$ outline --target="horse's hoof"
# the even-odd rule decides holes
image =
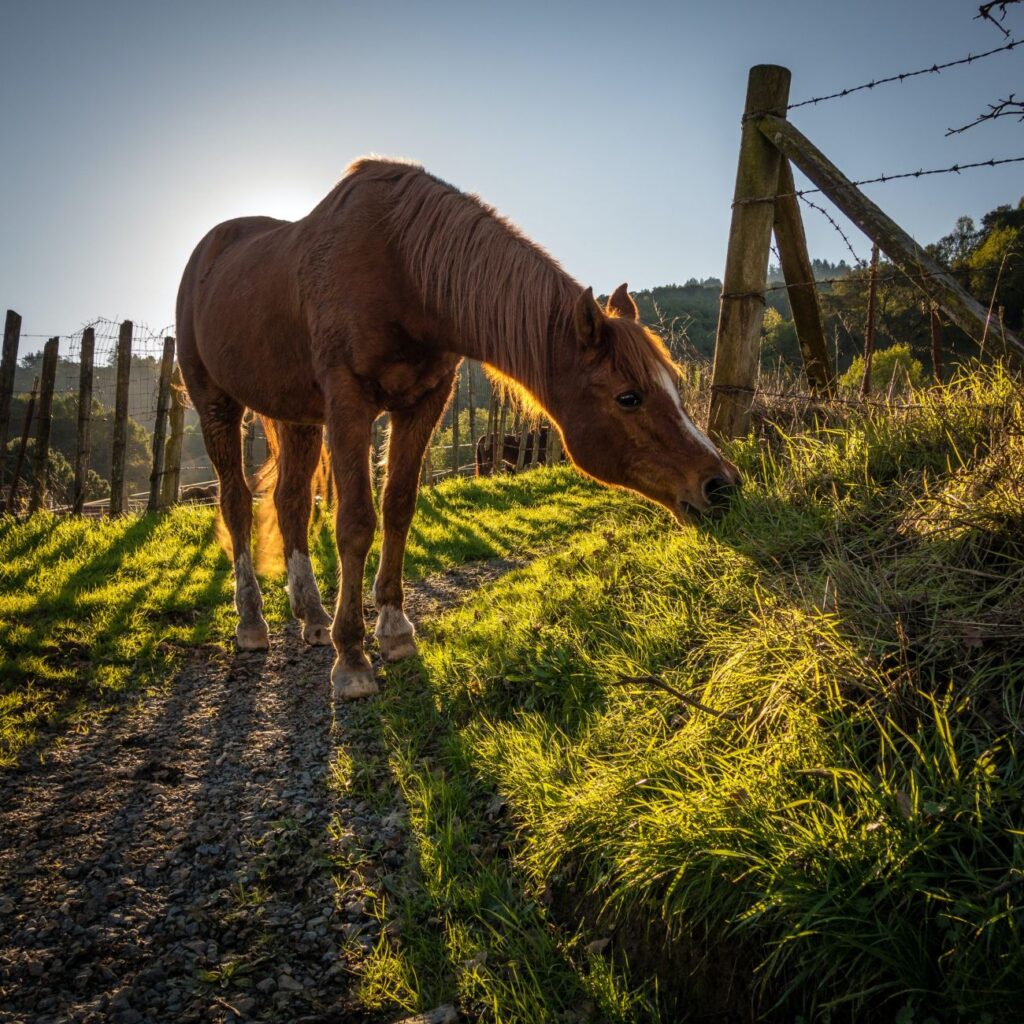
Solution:
[[[414,657],[418,652],[413,634],[403,634],[395,636],[385,636],[377,637],[382,658],[386,662],[396,662],[407,658]]]
[[[331,644],[331,628],[330,624],[315,624],[304,622],[302,625],[302,638],[306,644],[316,646],[326,646]]]
[[[240,623],[236,628],[235,635],[236,646],[239,651],[250,651],[267,650],[269,646],[269,630],[266,623],[242,626]]]
[[[379,609],[377,623],[374,632],[384,661],[393,662],[414,656],[417,652],[414,627],[401,608],[393,605],[384,605]]]
[[[332,670],[332,686],[335,700],[344,701],[351,701],[374,695],[380,691],[372,669],[346,669],[342,666],[335,666]]]

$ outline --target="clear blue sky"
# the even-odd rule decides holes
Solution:
[[[26,333],[68,333],[97,316],[137,319],[155,328],[171,322],[178,277],[193,245],[217,221],[240,214],[300,217],[331,188],[350,159],[369,152],[411,157],[466,191],[477,191],[549,249],[575,277],[605,293],[625,279],[635,288],[722,274],[746,72],[755,63],[781,63],[793,69],[792,100],[1000,45],[999,32],[976,20],[973,0],[879,0],[757,3],[739,0],[616,3],[456,2],[202,0],[5,1],[2,16],[4,55],[0,65],[0,305],[21,311]],[[1006,119],[948,139],[944,129],[971,120],[990,102],[1024,88],[1024,47],[973,65],[793,112],[793,120],[854,178],[1024,153],[1024,127]],[[975,216],[1024,194],[1023,164],[919,181],[873,186],[869,193],[922,242],[933,241],[963,212]],[[805,214],[812,255],[836,260],[846,254],[841,241],[819,215]],[[1010,25],[1024,31],[1024,10],[1011,9]],[[870,247],[855,231],[850,238],[862,256]]]

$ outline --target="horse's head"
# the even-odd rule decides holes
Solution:
[[[740,485],[739,473],[689,417],[680,400],[673,364],[661,341],[638,322],[638,309],[623,283],[611,297],[605,310],[600,307],[589,287],[577,301],[572,315],[576,343],[561,350],[567,365],[556,367],[552,404],[571,458],[584,472],[605,483],[629,488],[667,507],[682,522],[688,512],[702,513],[723,508]]]

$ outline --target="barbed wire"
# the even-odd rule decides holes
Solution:
[[[896,180],[954,173],[958,174],[966,170],[1024,162],[1024,155],[1006,158],[990,158],[986,160],[967,163],[957,163],[944,168],[921,169],[915,171],[890,174],[883,174],[868,178],[852,180],[849,185],[858,186],[888,182]],[[777,193],[770,196],[745,198],[733,201],[732,207],[773,202],[781,198],[802,198],[808,195],[823,194],[826,190],[817,187]]]
[[[825,217],[834,229],[841,237],[846,247],[853,257],[857,266],[860,267],[866,266],[866,262],[855,251],[846,233],[831,214],[821,206],[806,198],[806,195],[800,195],[800,201],[809,207],[817,211]]]
[[[864,270],[864,266],[853,269],[850,274],[804,282],[799,282],[791,286],[783,282],[767,285],[762,291],[723,293],[720,298],[737,298],[760,297],[765,294],[805,287],[818,288],[845,283],[859,283],[866,286],[866,280],[855,276],[858,270]],[[891,273],[877,275],[876,280],[879,284],[902,280],[912,282],[938,278],[945,275],[979,273],[998,270],[1002,264],[996,262],[973,267],[940,268],[939,272],[923,272],[916,274],[895,268]]]
[[[1024,43],[1024,40],[1012,40],[1008,43],[978,54],[969,54],[965,57],[943,63],[936,63],[928,67],[887,76],[821,96],[818,96],[787,105],[787,111],[847,96],[865,90],[870,90],[878,86],[897,82],[901,83],[909,79],[923,75],[940,73],[944,70],[958,66],[966,65],[1002,52],[1010,51]]]

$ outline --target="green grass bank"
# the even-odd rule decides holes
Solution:
[[[1024,778],[1020,763],[1024,716],[1024,414],[1019,387],[998,371],[984,371],[944,389],[915,392],[907,409],[828,413],[830,425],[783,433],[770,423],[731,451],[748,478],[741,501],[713,528],[675,528],[664,515],[623,496],[593,526],[428,627],[420,664],[392,669],[380,709],[395,772],[410,805],[422,884],[395,898],[403,923],[401,941],[382,945],[367,995],[380,1006],[401,992],[409,1009],[453,998],[484,1020],[1006,1021],[1024,1006]],[[515,838],[508,846],[495,822],[505,813]],[[646,676],[670,685],[690,700],[663,691]]]
[[[979,370],[940,390],[918,390],[899,408],[764,411],[758,432],[730,449],[747,478],[741,499],[714,525],[677,527],[659,510],[558,469],[507,479],[449,482],[422,496],[407,566],[411,578],[477,559],[528,552],[536,558],[421,629],[421,657],[388,670],[386,691],[355,714],[382,738],[389,775],[408,805],[410,850],[403,876],[379,910],[388,928],[358,981],[364,1005],[387,1020],[452,999],[473,1019],[507,1022],[570,1021],[1007,1021],[1024,1001],[1024,453],[1024,406],[1018,384],[998,370]],[[226,643],[232,624],[229,563],[216,544],[211,513],[182,508],[163,518],[91,523],[43,518],[0,524],[0,710],[6,763],[39,747],[43,736],[116,705],[124,692],[162,684],[175,661],[198,643]],[[374,772],[339,754],[336,785],[360,791]],[[313,557],[324,581],[337,570],[328,533],[318,524]],[[267,579],[268,618],[278,623],[287,612],[283,589]]]

